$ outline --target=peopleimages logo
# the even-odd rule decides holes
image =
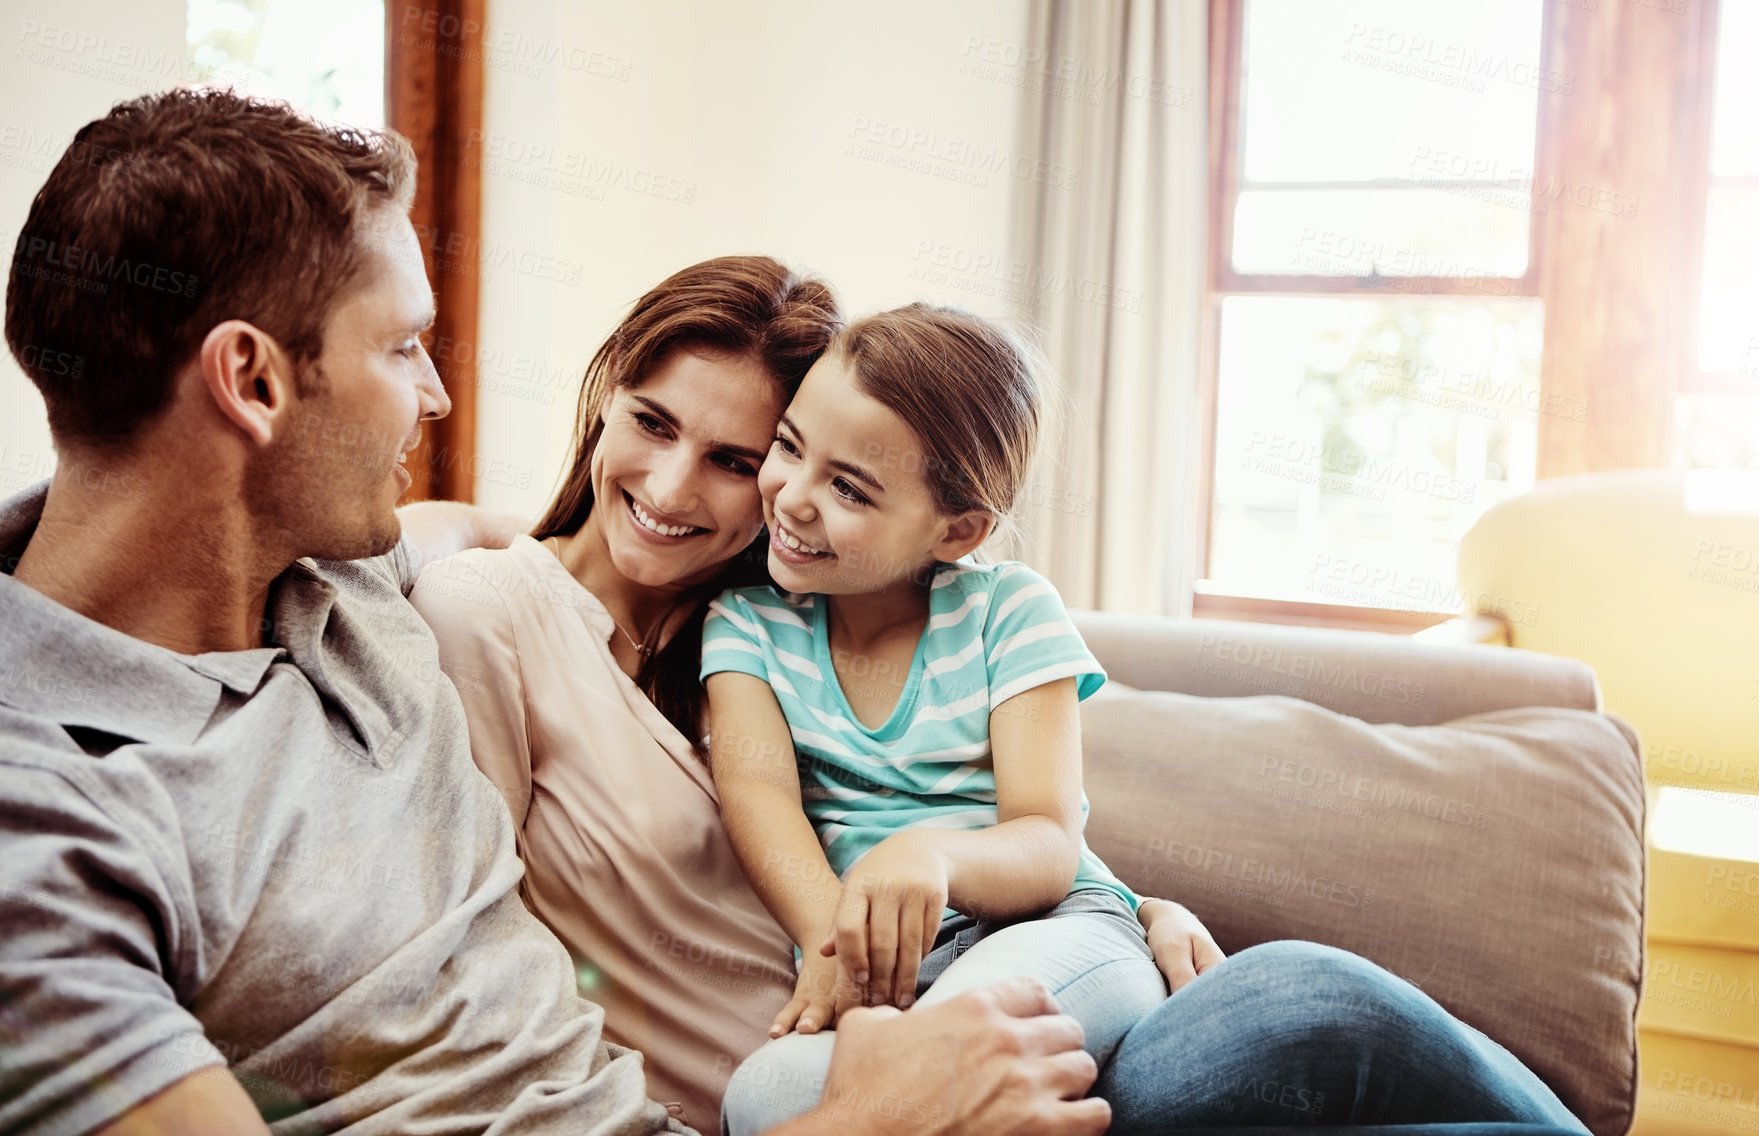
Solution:
[[[1421,705],[1424,693],[1423,686],[1392,676],[1341,664],[1330,664],[1310,655],[1207,634],[1201,637],[1196,654],[1264,670],[1293,679],[1406,704]]]
[[[17,271],[33,276],[47,276],[56,268],[69,277],[88,283],[112,281],[191,298],[196,295],[198,280],[196,275],[146,261],[104,253],[74,245],[32,236],[23,241],[16,254],[15,262],[35,262],[27,264],[18,264]],[[103,292],[106,286],[98,283],[94,290]]]
[[[1066,190],[1075,188],[1078,172],[1074,168],[1023,155],[1015,155],[1005,147],[985,144],[857,115],[853,120],[844,154],[980,186],[988,185],[988,175],[1001,174]]]
[[[1381,779],[1329,769],[1271,755],[1260,758],[1260,776],[1321,794],[1330,793],[1350,800],[1481,830],[1488,826],[1490,811],[1478,805],[1424,792]]]
[[[1571,73],[1559,72],[1494,51],[1481,50],[1471,45],[1438,41],[1430,37],[1384,26],[1353,23],[1346,37],[1346,60],[1392,72],[1478,92],[1486,90],[1487,81],[1503,82],[1522,87],[1566,95],[1573,94],[1575,78]]]
[[[1351,908],[1367,908],[1373,905],[1372,890],[1361,885],[1322,876],[1310,876],[1298,868],[1279,867],[1250,857],[1238,857],[1233,853],[1156,837],[1149,839],[1144,858],[1151,863],[1158,859],[1170,865],[1181,866],[1216,877],[1264,887],[1289,895],[1298,893]]]

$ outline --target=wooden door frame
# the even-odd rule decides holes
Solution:
[[[476,456],[476,369],[480,291],[481,207],[481,164],[486,0],[390,0],[386,5],[386,121],[412,144],[419,164],[416,197],[410,216],[422,248],[436,303],[436,318],[427,346],[453,406],[449,417],[425,424],[420,447],[408,465],[414,481],[404,500],[435,499],[474,500]]]

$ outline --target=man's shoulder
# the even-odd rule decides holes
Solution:
[[[295,569],[302,568],[342,589],[357,592],[364,598],[384,599],[405,597],[414,583],[416,574],[413,550],[405,538],[387,552],[377,556],[346,560],[306,558],[296,562]]]

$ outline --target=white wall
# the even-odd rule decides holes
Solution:
[[[898,0],[881,5],[810,0],[493,0],[488,31],[483,285],[479,344],[446,346],[479,357],[478,501],[532,515],[546,502],[571,438],[574,393],[591,353],[631,302],[669,273],[698,259],[731,252],[763,252],[827,277],[854,312],[922,298],[956,302],[993,315],[1006,311],[984,272],[947,272],[950,283],[932,284],[915,275],[937,257],[1006,259],[1012,178],[988,168],[1015,148],[1016,88],[967,73],[980,54],[1016,51],[1024,33],[1025,5],[1015,0]],[[123,98],[189,78],[184,0],[0,0],[0,239],[9,252],[34,194],[75,129]],[[0,362],[0,494],[44,477],[54,466],[40,399],[9,356]]]
[[[185,38],[185,0],[0,0],[0,135],[0,242],[7,264],[35,194],[79,127],[107,112],[113,102],[170,86],[189,77]],[[8,495],[52,473],[54,461],[41,398],[8,352],[0,352],[0,496]]]
[[[638,4],[500,0],[490,5],[483,251],[504,265],[486,272],[481,312],[478,501],[532,515],[546,503],[572,437],[573,397],[588,358],[630,303],[673,270],[715,254],[763,252],[827,277],[852,312],[935,298],[1002,315],[1003,301],[970,289],[996,286],[982,273],[952,274],[953,284],[932,285],[914,275],[937,255],[1006,257],[1012,179],[1008,172],[987,172],[997,153],[1013,151],[1018,90],[964,73],[972,42],[1012,50],[1025,35],[1025,5],[1013,0],[897,0],[882,5],[791,0],[646,0]],[[886,164],[915,159],[927,170]],[[577,283],[542,278],[578,275]]]

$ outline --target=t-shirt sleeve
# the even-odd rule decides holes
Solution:
[[[146,848],[151,838],[119,822],[61,776],[39,767],[0,759],[0,816],[0,926],[0,1007],[0,1052],[0,1131],[25,1134],[83,1132],[104,1126],[189,1075],[226,1062],[173,991],[182,952],[173,939],[196,934],[192,897],[180,904]]]
[[[997,567],[989,599],[984,646],[989,676],[990,711],[1020,693],[1062,678],[1076,677],[1078,700],[1084,700],[1104,685],[1105,673],[1068,617],[1059,594],[1047,579],[1022,564],[1011,563]]]
[[[705,680],[709,675],[724,671],[739,671],[769,681],[769,673],[762,645],[765,636],[757,615],[746,598],[737,591],[729,590],[711,603],[704,621],[700,677]]]

